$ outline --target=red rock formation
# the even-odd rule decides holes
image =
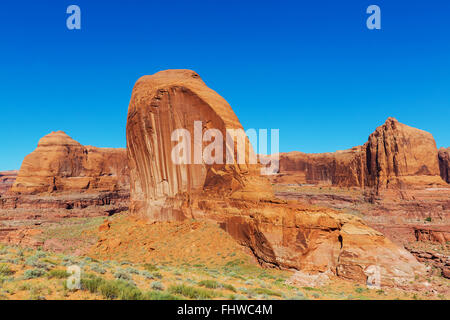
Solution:
[[[128,188],[129,178],[127,164],[126,149],[95,148],[90,146],[84,147],[62,131],[50,133],[39,141],[37,149],[26,157],[23,162],[17,178],[10,192],[15,193],[32,194],[45,192],[64,191],[114,191]]]
[[[193,215],[189,205],[194,195],[206,189],[210,192],[237,198],[261,198],[273,196],[268,181],[251,174],[257,169],[246,164],[216,165],[195,164],[189,165],[174,165],[171,158],[172,148],[176,145],[171,140],[172,132],[176,129],[187,129],[193,139],[195,121],[202,121],[202,133],[211,128],[220,130],[223,137],[226,137],[225,129],[243,129],[238,119],[226,101],[215,92],[207,87],[195,72],[187,70],[169,70],[150,76],[145,76],[138,80],[134,88],[128,112],[127,131],[127,142],[131,181],[131,211],[144,213],[157,220],[183,219]],[[223,140],[223,159],[225,159],[226,144]],[[203,147],[209,144],[203,142]],[[191,159],[194,159],[193,151]]]
[[[450,148],[440,148],[439,151],[439,162],[440,172],[442,179],[448,183],[450,183]]]
[[[380,188],[403,185],[423,185],[442,184],[442,179],[440,179],[437,148],[434,139],[430,133],[399,123],[395,118],[388,118],[385,124],[379,127],[369,136],[369,140],[365,145],[367,161],[366,168],[367,179],[366,180],[366,185]]]
[[[413,279],[415,274],[422,274],[426,271],[407,251],[395,245],[378,232],[368,227],[357,217],[340,213],[329,209],[313,209],[294,202],[288,204],[274,198],[271,187],[266,178],[260,176],[256,166],[246,163],[242,165],[233,164],[223,165],[189,164],[177,165],[172,162],[170,155],[175,143],[170,140],[173,129],[186,128],[192,135],[194,121],[203,121],[203,132],[209,128],[215,128],[223,132],[228,128],[242,128],[235,114],[223,98],[207,87],[195,72],[187,70],[169,70],[141,78],[134,87],[129,109],[127,127],[127,141],[131,180],[131,209],[133,213],[143,215],[153,220],[180,220],[189,218],[215,220],[237,240],[251,250],[262,264],[318,272],[330,271],[342,277],[363,282],[367,279],[366,269],[374,265],[380,267],[382,284],[401,283]]]
[[[438,154],[435,141],[430,133],[399,123],[395,118],[388,118],[384,124],[376,129],[370,136],[366,144],[348,150],[331,153],[315,154],[308,154],[297,152],[284,153],[280,155],[280,175],[274,177],[274,181],[280,183],[296,183],[301,184],[310,183],[314,184],[321,183],[344,187],[354,186],[359,187],[373,187],[378,190],[408,186],[443,185],[439,172]]]
[[[0,172],[0,195],[8,191],[11,187],[16,179],[18,172],[19,171],[3,171],[5,172]]]
[[[324,184],[344,186],[363,186],[365,182],[363,169],[365,160],[364,152],[361,147],[355,147],[351,149],[332,153],[312,154],[308,154],[300,152],[280,153],[280,174],[271,178],[278,183],[309,184]]]

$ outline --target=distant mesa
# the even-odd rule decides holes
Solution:
[[[274,181],[278,183],[311,184],[326,184],[343,187],[369,187],[379,191],[386,189],[395,188],[440,185],[445,185],[444,180],[448,181],[448,149],[441,151],[439,157],[435,141],[430,133],[408,126],[399,122],[394,118],[388,118],[385,123],[376,129],[369,137],[367,142],[362,146],[358,146],[351,149],[332,153],[310,154],[298,152],[280,153],[280,170],[279,175],[274,177]]]
[[[199,164],[174,165],[170,158],[172,130],[185,127],[192,134],[194,121],[202,121],[205,125],[203,129],[216,128],[222,132],[228,128],[243,128],[229,104],[218,94],[206,86],[197,73],[190,70],[168,70],[140,78],[134,87],[128,111],[127,130],[127,145],[131,182],[131,210],[133,214],[143,216],[155,221],[167,221],[193,219],[215,221],[240,243],[250,249],[261,264],[311,272],[330,272],[343,278],[364,282],[368,279],[366,272],[375,266],[381,270],[381,284],[407,283],[414,280],[414,276],[424,274],[426,269],[406,250],[395,245],[380,233],[370,228],[358,217],[323,208],[315,208],[295,202],[287,202],[275,198],[268,178],[259,175],[257,165],[243,164],[211,165]],[[322,166],[315,169],[314,179],[337,179],[347,184],[387,184],[393,176],[402,177],[418,171],[433,178],[438,169],[437,162],[424,159],[407,168],[402,166],[403,160],[396,155],[407,155],[417,149],[424,153],[430,151],[428,139],[424,144],[419,137],[405,141],[407,134],[399,143],[390,135],[406,129],[395,121],[390,119],[379,132],[375,133],[366,147],[372,155],[378,155],[380,162],[367,161],[363,151],[349,151],[341,157],[324,157]],[[393,168],[386,164],[386,171],[368,174],[362,171],[365,162],[370,163],[370,170],[378,163],[392,161],[397,165]],[[296,171],[304,171],[305,163],[290,162]],[[386,143],[385,149],[381,150],[382,143]]]
[[[31,194],[51,192],[90,191],[114,191],[123,188],[128,189],[129,178],[126,149],[100,148],[82,145],[62,131],[57,131],[44,136],[39,142],[35,151],[25,157],[16,179],[10,191],[14,193]]]

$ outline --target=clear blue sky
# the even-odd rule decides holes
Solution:
[[[196,70],[208,85],[228,100],[245,128],[280,128],[280,151],[323,152],[349,148],[365,142],[369,134],[389,116],[393,116],[403,123],[432,132],[439,146],[450,146],[449,119],[450,111],[450,1],[444,0],[298,1],[246,1],[242,0],[174,1],[88,1],[82,0],[60,1],[18,1],[3,2],[0,11],[0,170],[19,168],[24,156],[34,150],[39,138],[52,131],[63,130],[81,143],[103,147],[124,147],[127,110],[133,84],[140,76],[171,68],[186,68]],[[80,5],[82,13],[82,31],[69,31],[66,27],[66,7],[71,4]],[[371,31],[366,28],[366,9],[371,3],[381,6],[382,29]]]

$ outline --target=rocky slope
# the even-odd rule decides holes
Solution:
[[[399,188],[421,186],[438,186],[444,184],[440,176],[438,153],[434,139],[430,133],[405,125],[392,118],[388,118],[385,123],[376,129],[369,137],[367,142],[362,146],[358,146],[348,150],[331,153],[315,154],[307,154],[299,152],[291,152],[280,155],[280,174],[273,179],[276,183],[316,184],[320,183],[343,187],[372,187],[379,191],[391,188]]]
[[[24,159],[16,180],[11,190],[12,193],[31,194],[63,191],[67,192],[92,191],[115,191],[128,188],[129,180],[126,151],[125,149],[98,148],[89,146],[83,146],[61,131],[51,133],[40,140],[36,149]]]
[[[0,172],[0,195],[3,193],[7,192],[11,187],[16,179],[18,172],[19,171],[3,171],[5,172]]]
[[[448,183],[450,183],[450,148],[440,148],[439,151],[439,162],[440,172],[442,179]]]
[[[216,221],[239,242],[250,249],[262,264],[315,272],[331,272],[343,278],[365,282],[374,266],[380,269],[382,284],[399,284],[411,281],[414,277],[425,273],[425,269],[405,250],[395,245],[381,234],[365,225],[361,219],[329,209],[312,208],[295,202],[288,203],[274,198],[268,179],[259,175],[258,165],[250,165],[247,161],[243,164],[174,164],[170,156],[172,147],[171,134],[174,129],[185,128],[194,137],[194,121],[203,121],[203,132],[213,127],[223,132],[228,128],[242,128],[236,116],[226,101],[215,92],[207,87],[195,72],[187,70],[169,70],[141,78],[134,87],[128,113],[127,132],[127,141],[131,181],[131,209],[133,213],[158,221],[186,220],[190,218]],[[253,152],[250,145],[247,153]],[[436,170],[432,165],[429,170]]]

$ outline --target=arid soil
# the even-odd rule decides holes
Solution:
[[[364,285],[338,278],[330,274],[318,281],[313,277],[294,271],[263,268],[237,243],[217,225],[197,221],[154,223],[131,217],[125,212],[106,218],[76,218],[64,220],[61,224],[42,229],[39,238],[70,239],[76,241],[80,251],[74,255],[74,251],[57,252],[23,247],[0,245],[0,299],[34,299],[45,300],[60,299],[81,300],[114,299],[287,299],[313,300],[334,299],[342,300],[389,299],[449,299],[447,280],[437,275],[431,275],[424,279],[417,278],[404,288],[393,288],[369,289]],[[81,290],[69,290],[66,284],[66,267],[77,264],[82,270]],[[212,240],[206,243],[205,238]]]

